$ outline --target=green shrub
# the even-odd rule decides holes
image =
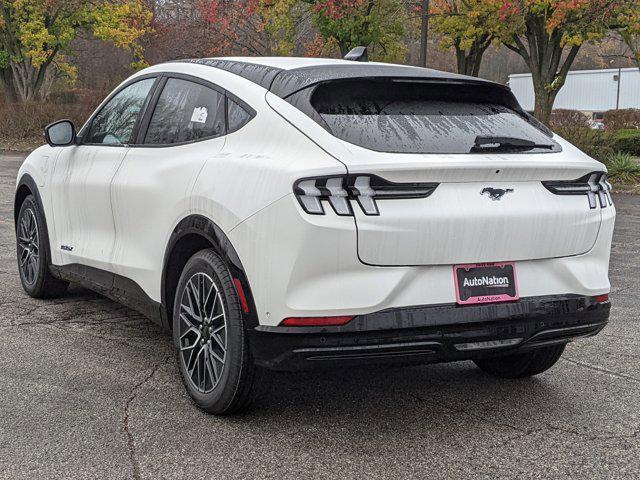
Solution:
[[[617,150],[613,147],[611,137],[605,131],[591,129],[587,127],[573,127],[569,126],[555,130],[557,134],[593,158],[602,161],[612,154]]]
[[[614,181],[627,184],[640,183],[640,162],[631,155],[623,152],[619,152],[608,157],[605,162],[608,170],[608,177]]]
[[[640,157],[640,129],[628,129],[626,130],[620,130],[612,134],[612,146],[614,150],[628,153],[635,156]]]

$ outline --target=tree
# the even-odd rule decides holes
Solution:
[[[420,35],[419,66],[427,68],[428,48],[429,27],[430,11],[430,0],[421,0],[419,7],[421,19],[420,20],[421,28]]]
[[[618,19],[617,32],[629,50],[631,58],[640,70],[640,0],[633,0],[622,5],[618,14]]]
[[[266,23],[261,11],[261,0],[208,0],[203,2],[201,6],[204,18],[210,25],[214,35],[219,37],[211,54],[232,53],[258,55],[272,55],[272,48],[268,33],[265,29]]]
[[[0,0],[0,84],[4,89],[8,99],[25,101],[44,98],[48,93],[45,88],[54,70],[69,72],[69,66],[62,60],[64,52],[81,31],[91,32],[96,38],[110,42],[121,48],[131,49],[134,55],[133,67],[143,66],[142,50],[137,40],[148,31],[151,16],[143,0],[126,0],[118,1],[96,0],[89,2],[82,0]]]
[[[504,45],[522,57],[532,74],[535,97],[535,116],[544,123],[548,123],[556,96],[564,84],[569,70],[581,47],[584,43],[601,39],[616,21],[616,12],[620,5],[630,0],[485,0],[499,6],[499,18],[497,34]]]
[[[319,32],[324,42],[334,42],[340,50],[341,57],[345,55],[353,48],[357,46],[367,46],[371,47],[373,58],[389,61],[402,61],[406,58],[407,48],[404,38],[407,19],[407,4],[401,0],[302,0],[310,5],[312,23]]]
[[[441,35],[440,47],[446,50],[452,47],[455,51],[458,74],[459,73],[478,77],[484,53],[496,38],[499,4],[482,0],[432,0],[431,14],[434,30]]]
[[[302,12],[307,6],[299,0],[204,0],[201,4],[201,9],[215,36],[219,37],[211,53],[216,54],[226,54],[233,53],[257,55],[288,55],[292,54]]]

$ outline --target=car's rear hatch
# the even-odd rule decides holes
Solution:
[[[357,205],[353,208],[357,224],[359,257],[363,262],[374,265],[428,265],[527,260],[575,255],[587,252],[595,242],[601,221],[600,208],[592,209],[584,195],[567,196],[555,195],[544,187],[541,180],[578,178],[594,169],[592,164],[571,163],[563,153],[546,155],[531,155],[524,167],[523,159],[508,155],[449,156],[439,157],[419,156],[404,162],[394,154],[382,161],[377,155],[368,155],[365,161],[358,161],[356,156],[347,162],[351,173],[372,173],[395,183],[434,182],[439,184],[430,196],[422,198],[377,200],[379,215],[367,215]]]
[[[543,181],[576,179],[602,167],[573,147],[558,139],[520,109],[510,92],[502,87],[370,79],[322,84],[290,101],[339,139],[339,148],[332,149],[330,142],[323,146],[348,167],[349,175],[370,174],[397,184],[438,184],[430,195],[422,198],[390,198],[377,200],[378,215],[367,213],[352,199],[358,234],[358,254],[362,262],[382,266],[454,264],[527,260],[577,255],[587,252],[595,243],[601,220],[600,208],[593,208],[585,195],[556,195],[543,185]],[[305,98],[314,111],[304,107]]]

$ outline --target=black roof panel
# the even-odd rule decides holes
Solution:
[[[230,60],[211,58],[193,59],[181,60],[180,62],[192,63],[214,67],[233,73],[251,81],[269,90],[275,77],[284,70],[277,68],[255,63],[245,62]]]
[[[500,84],[477,78],[429,69],[410,66],[387,64],[377,64],[360,62],[306,66],[287,70],[261,64],[241,61],[211,58],[184,60],[184,62],[195,63],[221,69],[236,74],[257,84],[279,96],[285,98],[305,88],[325,81],[361,78],[401,78],[429,81],[440,81],[483,84],[505,87]]]

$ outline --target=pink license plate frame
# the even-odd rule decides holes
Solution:
[[[461,264],[453,266],[454,282],[456,294],[456,300],[458,304],[463,305],[506,302],[519,300],[519,294],[515,262],[493,262],[489,263]],[[513,281],[513,289],[510,282],[508,288],[501,284],[495,285],[485,285],[477,287],[489,292],[473,295],[469,295],[465,288],[472,288],[463,286],[459,278],[459,273],[462,269],[467,276],[471,271],[476,272],[484,271],[492,277],[505,278]],[[494,288],[498,291],[494,295],[489,291]],[[465,290],[464,294],[464,298],[462,298],[462,290]],[[499,272],[497,276],[494,272]]]

